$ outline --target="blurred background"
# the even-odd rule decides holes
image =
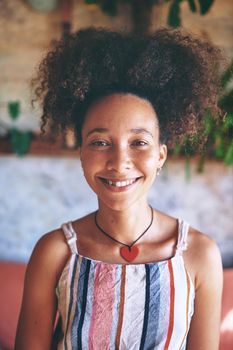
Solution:
[[[219,46],[223,50],[226,60],[219,72],[223,91],[219,97],[219,106],[225,111],[225,116],[221,124],[217,126],[210,114],[206,113],[205,119],[207,143],[204,151],[199,154],[189,147],[188,139],[184,145],[177,144],[174,150],[169,150],[169,160],[151,190],[149,200],[152,205],[174,216],[183,218],[193,226],[214,238],[219,246],[222,256],[224,268],[233,268],[233,0],[55,0],[0,0],[0,260],[4,266],[0,273],[0,279],[5,279],[1,273],[8,273],[6,262],[26,263],[37,240],[46,232],[58,227],[64,222],[75,219],[97,208],[96,199],[83,178],[77,149],[72,132],[60,136],[56,142],[51,142],[49,135],[41,137],[39,123],[40,109],[32,109],[30,80],[34,75],[39,62],[53,41],[60,38],[68,33],[88,26],[105,27],[118,30],[141,32],[152,32],[162,26],[183,27],[192,33]],[[5,311],[5,321],[9,327],[0,329],[0,349],[1,347],[1,331],[4,336],[15,327],[15,322],[7,318],[9,307]],[[14,335],[11,334],[10,343],[5,344],[5,349],[11,349]]]

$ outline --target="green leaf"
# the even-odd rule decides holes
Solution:
[[[182,0],[173,0],[173,1],[170,6],[168,16],[168,25],[175,28],[181,26],[180,8],[180,4]]]
[[[200,139],[200,135],[196,132],[196,133],[192,135],[191,140],[191,144],[195,145],[194,146],[198,144]]]
[[[222,134],[221,134],[219,130],[217,130],[215,136],[215,144],[214,151],[215,157],[220,159],[224,158],[225,152],[224,138]]]
[[[226,85],[230,82],[233,77],[233,58],[229,66],[228,67],[221,76],[221,84],[222,88],[226,87]]]
[[[11,143],[13,151],[18,155],[22,156],[22,155],[26,154],[29,148],[32,135],[30,131],[28,131],[22,132],[14,128],[10,130],[11,142]]]
[[[101,1],[101,7],[102,11],[111,16],[116,16],[117,14],[118,9],[117,4],[117,0],[103,0],[105,1]]]
[[[224,163],[227,165],[232,165],[233,163],[233,140],[232,140],[226,152],[225,158],[224,159]]]
[[[188,0],[189,5],[190,9],[192,12],[196,12],[197,10],[195,2],[195,0]]]
[[[221,107],[224,111],[233,113],[233,89],[231,89],[228,93],[224,94],[219,100],[218,105],[219,103],[220,109]]]
[[[10,116],[13,120],[17,119],[20,113],[20,102],[18,101],[12,101],[8,103],[8,112]]]
[[[231,128],[233,128],[233,113],[227,113],[224,118],[223,123],[223,130],[226,131],[230,129]]]
[[[212,115],[210,111],[206,111],[206,115],[204,117],[204,124],[205,134],[208,135],[211,133],[214,128],[215,124],[214,126],[214,120]]]
[[[174,155],[177,156],[181,153],[181,149],[182,147],[180,143],[176,142],[174,148]]]
[[[199,1],[200,9],[200,13],[203,15],[205,15],[209,10],[212,5],[213,5],[214,1],[215,0],[197,0]]]

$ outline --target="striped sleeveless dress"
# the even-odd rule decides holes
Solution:
[[[71,223],[61,225],[72,253],[62,273],[57,286],[58,305],[62,326],[62,338],[58,345],[57,350],[118,350],[168,350],[185,350],[187,336],[194,307],[194,287],[190,277],[185,268],[182,253],[187,247],[186,241],[188,232],[188,224],[183,221],[179,220],[179,226],[176,253],[172,258],[164,261],[141,264],[111,264],[91,259],[80,255],[77,250],[76,241],[76,234]]]

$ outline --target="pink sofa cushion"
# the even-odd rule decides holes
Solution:
[[[225,269],[224,272],[224,283],[222,301],[222,308],[221,325],[221,329],[220,346],[219,350],[232,350],[233,348],[233,268],[229,269]]]
[[[0,323],[0,348],[6,350],[11,350],[13,349],[16,330],[17,324],[20,308],[23,291],[23,282],[26,268],[25,264],[14,263],[10,262],[0,262],[0,316],[1,314]]]

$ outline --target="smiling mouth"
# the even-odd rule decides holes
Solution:
[[[121,188],[119,187],[124,187],[129,186],[133,184],[138,180],[141,178],[139,177],[137,178],[124,180],[122,181],[115,181],[104,178],[100,178],[101,180],[102,181],[110,186],[116,187]]]

